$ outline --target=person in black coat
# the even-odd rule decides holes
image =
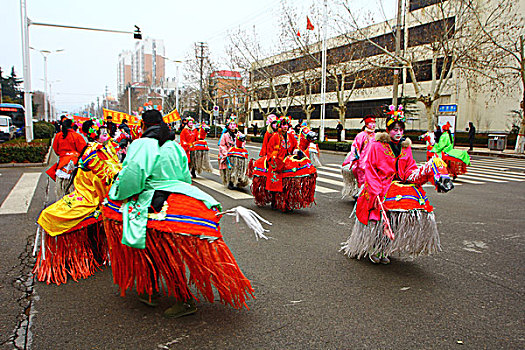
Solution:
[[[106,121],[106,123],[109,135],[113,138],[115,135],[117,128],[117,126],[114,122],[113,124],[112,118],[111,116],[107,116]]]
[[[342,121],[338,121],[338,123],[336,127],[337,133],[337,142],[341,142],[342,136],[341,138],[342,134],[343,126],[341,122]]]
[[[470,147],[469,151],[473,151],[473,146],[475,137],[476,129],[473,124],[472,122],[469,122],[468,134],[468,138]]]

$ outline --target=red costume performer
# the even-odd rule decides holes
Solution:
[[[188,160],[188,164],[191,170],[192,166],[191,165],[192,161],[190,152],[194,150],[194,144],[198,138],[198,131],[193,128],[194,119],[190,117],[186,119],[187,121],[186,125],[181,132],[180,137],[180,144],[185,151],[187,155]],[[192,176],[195,177],[195,171],[196,170],[192,169]]]
[[[266,156],[259,158],[252,166],[253,173],[252,191],[257,205],[262,206],[268,203],[282,211],[287,211],[307,207],[314,203],[315,188],[317,172],[309,159],[303,156],[298,157],[294,156],[298,145],[296,138],[288,130],[290,126],[290,118],[281,116],[279,130],[270,137],[267,143]]]
[[[259,156],[262,157],[266,156],[267,152],[267,148],[268,142],[271,137],[277,130],[278,126],[278,122],[277,118],[274,114],[270,114],[267,118],[267,130],[265,134],[264,135],[263,142]]]
[[[56,182],[56,194],[57,200],[63,197],[66,193],[66,188],[69,184],[70,177],[80,155],[87,144],[83,137],[71,129],[72,123],[71,119],[64,119],[62,125],[62,131],[55,136],[52,146],[54,151],[59,158],[58,162],[56,163],[49,169],[45,172]],[[72,191],[73,187],[69,189]]]

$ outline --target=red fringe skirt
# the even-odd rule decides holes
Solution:
[[[255,200],[256,205],[261,206],[271,203],[272,207],[280,210],[284,212],[295,209],[299,209],[309,207],[315,202],[315,193],[317,173],[313,173],[306,176],[296,177],[287,177],[283,178],[283,192],[271,192],[266,189],[266,177],[254,175],[252,183],[251,190]]]
[[[41,246],[34,266],[32,272],[39,281],[46,281],[47,284],[53,283],[59,285],[67,282],[68,276],[77,281],[82,278],[86,278],[94,274],[102,266],[106,264],[108,255],[107,243],[103,228],[103,224],[101,219],[88,218],[73,228],[68,232],[54,237],[44,232],[41,233],[45,236],[45,247]],[[45,249],[45,259],[43,259],[42,253],[42,249]]]
[[[146,249],[133,248],[122,244],[122,215],[114,209],[121,204],[117,202],[109,202],[113,209],[107,206],[104,209],[104,223],[108,241],[114,281],[120,288],[121,295],[125,296],[126,291],[135,287],[139,294],[145,293],[151,295],[156,291],[172,296],[179,300],[186,300],[192,297],[197,298],[188,287],[192,284],[207,301],[214,302],[214,287],[217,292],[221,302],[236,308],[246,307],[246,301],[249,295],[253,296],[253,288],[238,266],[233,255],[220,235],[219,218],[216,211],[208,209],[201,201],[181,194],[171,194],[167,201],[168,205],[166,220],[149,220],[147,228]],[[191,223],[201,220],[207,222],[216,221],[216,236],[212,237],[209,232],[210,228],[199,228],[199,224]]]
[[[445,155],[443,155],[443,159],[445,162],[447,166],[447,170],[449,174],[450,175],[454,178],[455,178],[459,175],[467,173],[467,167],[466,163],[456,158]]]

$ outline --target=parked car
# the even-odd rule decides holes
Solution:
[[[9,140],[13,138],[14,138],[15,134],[16,127],[13,123],[11,117],[5,116],[1,116],[0,114],[0,140]]]

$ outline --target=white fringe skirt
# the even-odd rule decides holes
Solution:
[[[359,258],[381,253],[388,256],[394,255],[416,257],[422,255],[429,255],[441,251],[440,240],[434,213],[430,213],[420,210],[413,210],[409,211],[388,211],[387,215],[394,233],[395,239],[391,240],[383,234],[383,221],[369,221],[369,225],[364,225],[356,219],[352,232],[345,243],[343,241],[340,251],[352,258]]]
[[[342,199],[348,197],[352,198],[358,195],[359,191],[357,179],[354,175],[351,169],[350,170],[351,162],[341,168],[341,171],[343,179],[343,188],[341,192],[342,194]]]
[[[209,151],[207,150],[198,150],[194,151],[190,151],[190,158],[191,168],[194,169],[197,174],[199,174],[205,171],[206,172],[212,172],[213,170],[212,166],[211,165],[209,155]]]
[[[227,186],[231,182],[234,187],[244,187],[250,185],[250,180],[247,175],[248,165],[248,159],[239,157],[230,156],[228,159],[229,166],[225,169],[220,169],[221,178],[224,186]]]

